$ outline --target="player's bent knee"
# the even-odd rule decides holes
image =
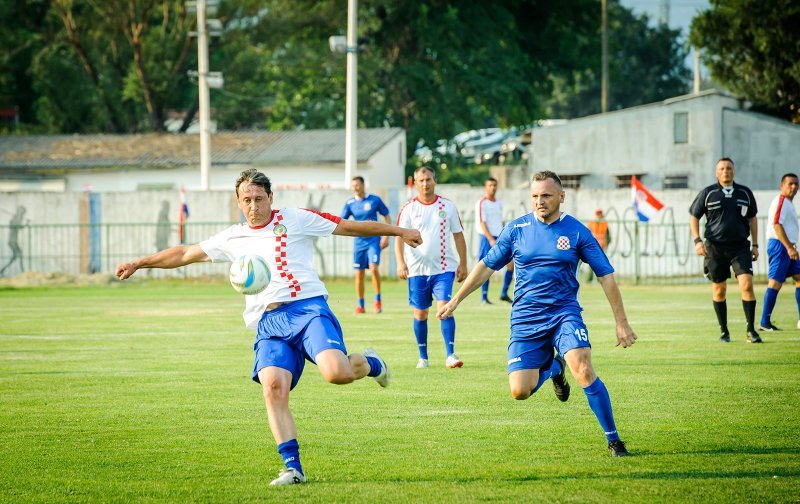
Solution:
[[[262,383],[262,391],[266,402],[271,403],[287,402],[291,386],[291,383],[276,377],[274,378],[269,378],[266,382]]]
[[[335,384],[347,384],[351,383],[355,380],[355,376],[351,368],[344,369],[342,368],[338,368],[333,370],[328,369],[322,373],[324,378],[330,383]]]
[[[516,400],[525,400],[529,398],[534,393],[529,389],[512,388],[511,391],[512,398]]]

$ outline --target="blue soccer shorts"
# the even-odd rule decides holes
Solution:
[[[780,241],[775,239],[769,239],[767,249],[769,264],[768,278],[783,283],[789,277],[800,274],[800,261],[790,259],[787,250]]]
[[[477,258],[480,262],[488,253],[491,248],[490,243],[488,239],[485,235],[480,235],[479,240],[479,249]],[[494,236],[495,240],[498,238]]]
[[[260,384],[258,373],[261,369],[272,366],[288,370],[292,375],[291,389],[296,386],[303,372],[305,360],[315,362],[316,355],[325,350],[335,348],[347,354],[341,326],[322,295],[284,304],[273,310],[264,313],[259,323],[254,347],[255,359],[252,379]]]
[[[572,316],[565,319],[558,320],[554,325],[538,333],[533,334],[524,339],[515,339],[510,342],[508,348],[508,373],[521,370],[548,368],[553,358],[553,347],[562,356],[570,350],[583,347],[591,347],[588,336],[588,330],[581,319]]]
[[[354,245],[354,269],[359,270],[367,269],[372,264],[379,265],[380,263],[381,252],[380,245],[380,237],[375,237],[366,239],[360,238],[356,238]]]
[[[409,305],[417,309],[424,310],[430,308],[434,297],[440,301],[450,301],[452,294],[452,290],[455,277],[455,272],[446,272],[440,274],[429,276],[416,276],[408,278]]]

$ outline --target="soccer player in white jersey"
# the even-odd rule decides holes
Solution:
[[[599,244],[584,224],[559,210],[565,196],[560,180],[555,172],[543,171],[534,175],[531,185],[531,195],[534,211],[509,223],[503,230],[484,260],[477,264],[453,299],[438,310],[437,316],[444,321],[451,316],[461,302],[491,275],[513,259],[515,266],[515,299],[511,314],[511,334],[508,349],[508,375],[512,398],[523,401],[535,393],[547,379],[551,377],[557,398],[563,402],[569,399],[570,388],[565,376],[566,363],[584,391],[590,407],[603,430],[612,456],[630,455],[618,434],[607,389],[593,369],[587,328],[583,321],[577,297],[579,283],[576,275],[579,260],[589,264],[596,275],[611,306],[616,323],[617,346],[629,347],[635,342],[636,336],[627,320],[620,292],[613,275],[614,270]]]
[[[767,233],[767,250],[769,261],[768,286],[765,292],[760,325],[760,331],[775,331],[780,330],[771,323],[771,315],[775,305],[779,291],[786,279],[791,276],[796,282],[800,281],[800,256],[796,248],[799,233],[797,213],[793,204],[793,199],[798,190],[798,176],[792,173],[788,173],[781,178],[781,193],[774,198],[769,207]],[[800,313],[800,287],[795,288],[795,297]],[[800,320],[797,327],[800,328]]]
[[[414,172],[414,181],[418,194],[399,210],[397,226],[419,230],[424,244],[414,249],[405,248],[402,241],[396,240],[395,252],[399,279],[408,279],[409,303],[413,308],[413,327],[419,352],[418,368],[428,368],[428,317],[433,298],[437,299],[439,307],[451,299],[454,277],[461,283],[467,275],[467,255],[462,223],[455,204],[435,193],[435,174],[432,169],[424,166]],[[455,319],[442,320],[440,325],[446,352],[446,368],[456,368],[464,365],[454,352],[455,328]],[[451,236],[455,243],[458,257],[457,261],[451,245]]]
[[[271,280],[266,290],[258,294],[245,296],[244,322],[248,328],[256,330],[255,357],[252,379],[262,386],[270,428],[286,467],[270,485],[304,484],[306,477],[300,462],[296,423],[289,408],[289,395],[300,379],[306,358],[316,364],[323,377],[330,383],[346,384],[371,375],[383,388],[389,384],[389,370],[384,361],[370,348],[360,354],[347,352],[339,323],[327,304],[328,293],[312,266],[313,238],[332,234],[350,236],[396,236],[411,248],[421,244],[420,232],[376,222],[358,222],[311,210],[290,208],[272,209],[273,195],[269,178],[254,169],[243,171],[236,183],[237,203],[247,222],[234,225],[198,244],[177,246],[117,266],[114,274],[123,281],[142,268],[173,268],[204,261],[232,261],[245,254],[261,255],[269,265]]]
[[[479,243],[478,260],[482,260],[494,244],[503,227],[503,212],[502,203],[496,198],[497,186],[497,180],[489,176],[484,183],[485,195],[476,203],[475,214],[475,231],[479,237]],[[513,275],[513,262],[507,265],[499,300],[511,303],[512,299],[508,295],[508,291]],[[491,304],[488,298],[489,279],[482,286],[482,293],[481,303],[486,304]]]

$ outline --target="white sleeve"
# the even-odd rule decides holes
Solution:
[[[411,224],[410,216],[411,214],[411,209],[409,208],[412,204],[411,202],[407,202],[400,210],[398,216],[397,222],[397,226],[406,228],[410,228]]]
[[[295,213],[298,225],[304,235],[311,236],[330,236],[336,228],[341,220],[341,217],[308,209],[297,209]]]
[[[229,262],[234,260],[235,258],[227,245],[233,230],[236,226],[232,226],[199,243],[199,245],[207,255],[211,258],[212,262]]]
[[[452,233],[459,233],[463,232],[463,227],[459,213],[454,204],[450,203],[450,229]]]

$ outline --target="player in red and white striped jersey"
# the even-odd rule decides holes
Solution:
[[[264,258],[269,266],[272,278],[269,287],[261,293],[246,297],[245,321],[248,328],[257,329],[253,379],[262,385],[271,430],[286,467],[270,485],[288,485],[306,482],[300,461],[296,426],[288,404],[290,390],[297,384],[307,359],[316,364],[324,378],[331,383],[346,384],[370,375],[383,387],[389,385],[389,369],[373,350],[365,349],[363,354],[348,354],[339,323],[327,304],[327,291],[312,266],[313,238],[333,234],[351,236],[397,236],[401,242],[416,248],[421,242],[419,231],[401,228],[378,222],[356,222],[306,209],[272,209],[273,196],[269,179],[262,173],[253,169],[242,172],[236,183],[237,203],[247,223],[237,224],[198,244],[177,246],[116,266],[115,275],[124,280],[142,268],[173,268],[204,261],[232,261],[245,254],[257,254]]]

